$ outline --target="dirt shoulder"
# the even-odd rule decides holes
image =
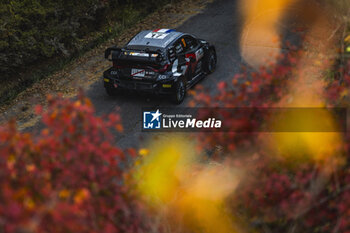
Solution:
[[[38,122],[39,118],[34,111],[34,107],[39,104],[45,107],[47,95],[54,95],[61,94],[65,97],[72,98],[76,96],[80,89],[88,90],[90,85],[101,80],[103,71],[109,67],[110,63],[104,59],[104,50],[111,45],[123,45],[134,35],[139,31],[156,28],[176,28],[191,17],[202,12],[208,3],[212,2],[212,0],[193,0],[185,1],[185,0],[173,4],[169,4],[145,18],[131,28],[126,30],[118,37],[108,41],[94,49],[86,53],[85,55],[68,65],[62,70],[35,84],[31,87],[21,93],[9,104],[0,108],[0,122],[3,123],[15,117],[20,130],[33,126]]]

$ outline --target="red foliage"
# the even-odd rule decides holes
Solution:
[[[260,230],[274,232],[350,232],[350,185],[350,171],[348,162],[342,169],[326,175],[324,169],[319,165],[312,164],[308,162],[301,163],[298,167],[288,165],[285,161],[273,159],[257,147],[252,148],[255,138],[245,134],[220,132],[211,134],[206,133],[199,135],[199,141],[205,146],[210,148],[218,145],[229,153],[243,144],[253,152],[251,157],[248,153],[238,159],[237,166],[243,166],[249,173],[248,178],[241,184],[231,203],[251,220],[251,225]],[[281,63],[271,70],[262,69],[257,73],[249,73],[245,70],[234,77],[231,84],[219,83],[217,96],[210,96],[203,93],[195,97],[197,102],[205,106],[236,107],[271,107],[282,96],[285,84],[289,77],[291,69],[298,60],[291,57],[291,62]],[[326,96],[331,103],[336,106],[349,100],[350,80],[349,73],[345,73],[344,78],[338,81],[332,82],[326,91]],[[232,125],[248,124],[244,120],[248,120],[250,127],[259,127],[261,122],[255,118],[253,114],[242,117],[232,116],[224,113],[220,115]],[[350,149],[350,137],[346,141],[346,148]]]
[[[257,228],[263,227],[280,232],[287,232],[294,226],[297,232],[331,232],[337,229],[337,232],[345,232],[350,229],[350,224],[348,220],[350,217],[350,187],[348,182],[350,181],[350,173],[348,168],[338,172],[329,178],[322,173],[322,169],[306,164],[297,168],[291,169],[282,163],[277,164],[279,169],[271,167],[271,161],[263,160],[257,161],[252,165],[246,166],[252,172],[252,176],[241,185],[234,198],[234,203],[250,217]]]
[[[336,76],[340,76],[342,77],[330,81],[325,93],[327,99],[330,104],[338,106],[343,106],[341,107],[347,106],[350,100],[350,61],[348,61],[348,63],[346,67],[341,69],[337,74],[339,74]]]
[[[42,120],[45,126],[39,135],[19,132],[13,121],[0,129],[0,228],[3,233],[22,232],[65,232],[139,232],[146,227],[142,220],[137,203],[129,193],[128,187],[123,184],[123,171],[122,164],[125,160],[125,155],[120,149],[114,146],[110,130],[114,129],[121,130],[119,115],[113,114],[103,117],[94,117],[94,110],[90,102],[82,96],[74,102],[61,98],[49,98],[49,106],[47,110],[37,107],[37,112],[42,115]]]
[[[194,95],[194,102],[190,105],[208,106],[226,108],[269,107],[284,95],[284,86],[291,76],[291,72],[297,63],[298,53],[293,52],[279,56],[280,64],[272,69],[267,69],[262,67],[259,71],[255,72],[250,71],[247,67],[243,67],[240,73],[234,76],[231,83],[221,82],[217,85],[218,92],[215,96],[211,96],[208,92],[203,91]],[[262,115],[254,114],[254,111],[247,111],[238,117],[237,115],[233,115],[222,110],[215,109],[215,116],[220,115],[225,122],[225,125],[231,125],[229,132],[223,132],[210,134],[204,133],[199,135],[201,144],[204,148],[209,149],[220,145],[223,150],[232,152],[236,148],[251,142],[251,134],[244,134],[236,132],[256,132],[257,127],[260,125],[261,119],[255,118]],[[200,112],[201,115],[209,114]]]

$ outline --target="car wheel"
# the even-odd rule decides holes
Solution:
[[[208,58],[207,56],[205,67],[205,71],[209,74],[214,72],[216,68],[217,58],[216,60],[216,55],[214,50],[210,50],[209,53]]]
[[[112,96],[116,96],[117,92],[117,90],[115,88],[111,87],[105,87],[105,88],[107,95]]]
[[[175,87],[175,91],[172,96],[172,99],[175,104],[181,104],[183,101],[186,95],[186,89],[184,81],[182,79],[177,82],[176,81]]]

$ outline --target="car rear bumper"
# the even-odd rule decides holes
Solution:
[[[105,88],[120,89],[137,91],[144,92],[159,94],[170,94],[174,92],[174,82],[173,80],[169,81],[163,80],[165,81],[152,82],[148,82],[140,80],[130,80],[121,79],[116,76],[112,75],[110,75],[110,70],[106,70],[104,74],[103,80]]]

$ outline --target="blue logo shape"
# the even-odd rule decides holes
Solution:
[[[151,112],[143,112],[143,129],[161,129],[161,117],[162,113],[159,112],[159,110]]]

